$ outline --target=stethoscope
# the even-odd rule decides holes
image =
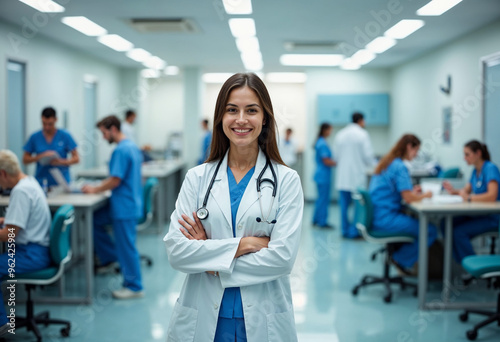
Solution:
[[[274,169],[268,158],[266,156],[266,162],[265,166],[262,170],[258,177],[256,182],[259,204],[262,218],[257,216],[256,221],[259,222],[264,222],[270,224],[274,224],[277,222],[276,218],[270,221],[269,222],[269,217],[271,213],[275,198],[277,189],[277,177],[275,173]],[[218,173],[220,167],[222,163],[223,159],[221,159],[218,164],[216,168],[213,176],[211,180],[203,201],[202,207],[196,211],[196,215],[200,220],[204,220],[209,216],[209,212],[206,206],[212,187]],[[266,182],[271,183],[273,188],[272,195],[272,201],[270,206],[266,217],[264,218],[262,205],[261,184]],[[262,178],[264,173],[269,166],[273,176],[273,180],[266,178]]]

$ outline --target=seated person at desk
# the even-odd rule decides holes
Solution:
[[[448,181],[443,182],[443,186],[450,194],[461,195],[464,201],[473,202],[492,202],[500,200],[500,194],[498,188],[500,181],[500,173],[498,167],[490,161],[490,156],[486,145],[474,140],[465,143],[464,150],[464,158],[468,165],[473,165],[474,169],[469,182],[460,190],[454,189]],[[459,264],[466,256],[475,255],[470,239],[476,236],[488,232],[493,232],[498,231],[500,215],[494,214],[481,216],[467,216],[457,217],[453,219],[453,252],[454,258]]]
[[[120,130],[121,123],[116,116],[111,115],[98,122],[96,126],[101,130],[104,139],[111,143],[117,143],[117,148],[113,151],[109,165],[109,172],[110,176],[97,186],[85,185],[81,191],[85,193],[96,193],[111,190],[111,197],[108,205],[94,213],[94,241],[95,251],[102,266],[113,265],[118,260],[124,280],[122,289],[112,292],[113,298],[122,299],[140,297],[144,295],[141,278],[140,259],[136,246],[136,229],[137,219],[141,216],[142,208],[141,166],[142,160],[141,152],[135,143],[126,137]],[[113,242],[105,227],[112,224],[115,242]]]
[[[24,147],[23,164],[29,164],[35,161],[37,164],[35,177],[42,186],[45,178],[48,186],[53,186],[58,184],[49,172],[49,168],[57,167],[64,176],[67,182],[70,183],[69,166],[79,162],[79,156],[76,149],[77,145],[71,135],[65,130],[57,129],[55,125],[57,120],[56,112],[51,106],[43,109],[41,117],[43,129],[32,134]],[[71,158],[67,159],[67,153],[71,153]]]
[[[5,188],[12,188],[10,195],[8,208],[5,217],[0,217],[0,241],[7,242],[7,252],[0,255],[0,278],[9,276],[9,267],[15,264],[14,270],[16,274],[30,272],[48,267],[51,262],[49,250],[49,231],[51,224],[50,210],[43,190],[35,179],[26,175],[21,171],[18,160],[14,153],[8,150],[0,150],[0,187]],[[5,335],[10,327],[3,302],[0,302],[0,336]],[[9,237],[14,240],[14,245],[9,241]],[[11,257],[15,252],[15,258]]]
[[[393,254],[393,262],[400,272],[409,275],[416,275],[415,266],[418,259],[418,246],[419,224],[418,220],[407,215],[402,212],[403,208],[402,199],[406,203],[416,202],[433,196],[431,192],[421,193],[420,186],[413,187],[409,172],[402,160],[411,160],[416,156],[420,146],[420,141],[415,135],[405,134],[396,144],[387,155],[382,158],[377,166],[371,179],[369,189],[373,205],[373,230],[383,232],[415,236],[415,242],[404,244]],[[428,230],[428,247],[433,244],[437,236],[437,228],[429,223]]]

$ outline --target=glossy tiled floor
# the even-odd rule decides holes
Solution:
[[[471,324],[479,320],[479,316],[471,316],[469,323],[460,323],[457,311],[443,311],[421,312],[417,309],[417,299],[408,291],[395,290],[392,304],[386,304],[382,301],[383,287],[373,287],[361,290],[356,298],[351,295],[351,288],[365,273],[380,274],[382,270],[382,261],[380,257],[374,262],[370,262],[370,255],[377,247],[361,240],[353,241],[340,239],[338,227],[330,231],[318,230],[310,226],[312,206],[307,204],[304,216],[304,223],[300,250],[292,275],[292,281],[297,331],[301,342],[341,341],[352,342],[375,341],[413,342],[424,341],[466,341],[465,332]],[[120,286],[120,277],[116,275],[97,276],[94,304],[90,306],[61,306],[37,305],[36,311],[49,309],[52,316],[72,320],[71,338],[60,338],[58,327],[41,328],[45,341],[93,341],[97,342],[114,341],[146,342],[153,341],[165,341],[167,328],[172,309],[185,276],[173,270],[169,265],[160,235],[146,233],[139,236],[139,250],[155,259],[152,267],[143,266],[143,276],[146,293],[146,298],[127,301],[118,301],[111,298],[110,291]],[[484,284],[476,284],[467,289],[457,287],[453,292],[452,300],[457,301],[467,300],[494,301],[496,297],[495,291],[484,289]],[[500,328],[492,325],[480,331],[478,341],[500,341]],[[83,282],[80,271],[74,271],[68,278],[69,286],[80,287]],[[20,328],[12,341],[35,341],[31,334]],[[430,297],[439,300],[439,282],[430,285]],[[330,222],[338,222],[338,208],[332,205]],[[21,305],[17,312],[25,312]]]

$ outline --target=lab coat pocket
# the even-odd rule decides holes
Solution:
[[[195,331],[197,320],[198,310],[188,307],[182,305],[177,301],[174,308],[170,322],[169,327],[168,337],[168,341],[177,342],[186,342],[194,340]]]
[[[294,319],[293,310],[288,310],[290,311],[280,313],[270,314],[267,315],[268,341],[277,341],[290,342],[297,341],[297,336],[296,332]]]

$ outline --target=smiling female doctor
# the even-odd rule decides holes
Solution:
[[[222,85],[215,108],[213,136],[210,155],[206,163],[189,170],[183,184],[172,216],[168,234],[164,238],[170,263],[175,269],[188,274],[174,309],[168,329],[168,341],[247,341],[251,342],[274,341],[297,341],[289,276],[298,251],[303,211],[303,194],[299,177],[295,171],[285,166],[278,152],[275,121],[270,97],[264,84],[256,74],[234,74]]]

